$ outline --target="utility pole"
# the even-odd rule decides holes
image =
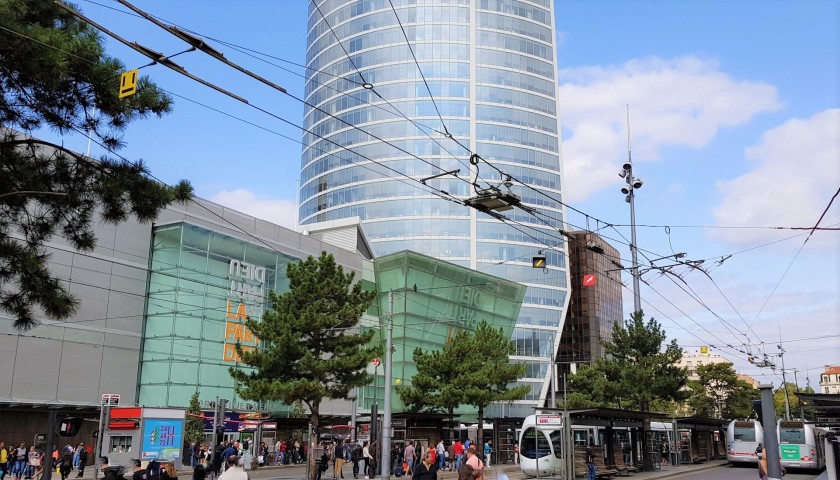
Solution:
[[[634,312],[641,312],[640,285],[637,242],[636,233],[635,210],[635,190],[639,188],[643,185],[643,179],[633,177],[632,164],[629,106],[628,104],[627,111],[628,153],[628,161],[623,165],[623,169],[617,174],[625,180],[627,185],[622,187],[621,191],[625,196],[625,201],[630,204],[631,226],[631,238],[632,272],[634,292]]]
[[[385,359],[385,382],[382,439],[381,458],[382,469],[380,477],[384,480],[389,480],[391,468],[390,461],[391,440],[392,432],[392,407],[391,403],[392,375],[393,325],[393,291],[388,291],[388,297],[389,307],[387,321],[387,333]]]
[[[768,471],[767,473],[769,480],[781,480],[781,474],[780,455],[778,437],[774,434],[765,434],[764,439],[764,443],[767,467]],[[765,432],[775,432],[777,427],[773,397],[772,384],[760,384],[759,388],[761,396],[762,421]]]
[[[784,355],[785,351],[782,344],[781,335],[781,328],[779,324],[779,328],[780,342],[778,348],[780,352],[779,355],[781,359],[782,369],[783,388],[784,390],[786,412],[785,415],[785,420],[790,420],[790,406],[788,388],[785,374]]]
[[[800,420],[805,421],[803,402],[798,396],[798,402],[800,410]],[[797,392],[799,391],[798,378],[798,370],[794,368],[795,382],[797,388]]]

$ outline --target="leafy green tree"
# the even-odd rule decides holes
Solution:
[[[273,309],[266,312],[261,322],[250,319],[245,324],[261,341],[260,347],[254,350],[247,350],[236,344],[243,365],[254,368],[250,372],[237,367],[229,369],[238,393],[243,399],[274,401],[282,401],[288,404],[301,401],[309,408],[313,427],[319,428],[320,405],[324,398],[347,399],[351,389],[370,383],[372,376],[365,371],[371,359],[380,355],[383,349],[378,345],[371,345],[374,331],[358,332],[360,318],[376,298],[375,292],[364,291],[359,283],[354,283],[354,273],[345,274],[332,255],[323,252],[319,258],[309,257],[300,263],[290,263],[287,268],[290,290],[282,295],[270,292]],[[310,452],[314,452],[316,439],[314,435],[310,441]],[[314,467],[315,455],[309,455],[310,467]],[[314,478],[315,468],[310,468],[310,479]]]
[[[683,389],[687,382],[687,374],[685,370],[674,365],[682,356],[682,350],[674,339],[662,349],[667,334],[653,317],[645,324],[643,312],[634,312],[626,326],[619,322],[614,325],[612,341],[604,344],[607,356],[596,360],[589,366],[585,366],[569,378],[572,389],[602,406],[611,406],[618,402],[621,407],[648,411],[652,402],[659,400],[670,400],[681,401],[687,397]]]
[[[194,443],[198,445],[205,442],[206,438],[204,431],[204,423],[201,417],[201,409],[199,399],[199,392],[195,391],[191,398],[186,412],[187,417],[184,429],[184,438],[187,443]]]
[[[723,410],[722,417],[729,419],[748,418],[755,417],[752,401],[760,399],[760,391],[748,383],[742,380],[737,380],[736,387],[732,392],[725,405]]]
[[[787,394],[789,402],[791,417],[799,417],[800,408],[799,403],[799,399],[796,395],[797,392],[806,393],[814,393],[814,390],[810,387],[801,388],[791,382],[787,382]],[[773,398],[775,411],[778,418],[784,418],[786,412],[785,397],[785,391],[784,386],[780,386],[774,391]]]
[[[689,395],[686,401],[686,406],[691,415],[702,417],[712,417],[715,411],[715,402],[701,382],[697,381],[689,381],[687,384]]]
[[[118,224],[133,215],[142,222],[150,221],[171,202],[188,200],[193,190],[184,180],[173,189],[150,178],[144,164],[104,158],[94,161],[56,144],[30,137],[37,129],[47,128],[62,134],[85,133],[113,150],[124,145],[120,137],[130,122],[153,115],[160,116],[170,111],[172,100],[144,76],[139,79],[137,95],[123,99],[118,98],[119,75],[126,68],[120,61],[105,55],[103,45],[96,32],[61,9],[54,2],[35,0],[0,0],[0,180],[0,310],[13,317],[15,329],[28,330],[38,325],[37,316],[41,314],[53,319],[64,319],[73,314],[79,303],[47,268],[49,257],[43,245],[56,236],[63,237],[76,250],[91,251],[97,242],[91,224],[98,220]]]
[[[483,431],[484,411],[492,402],[511,401],[523,398],[531,390],[529,385],[512,386],[525,374],[526,365],[511,363],[509,357],[515,350],[512,342],[501,328],[496,329],[482,319],[473,332],[467,332],[454,338],[452,343],[459,343],[454,347],[465,354],[461,358],[461,371],[456,381],[463,393],[462,402],[476,407],[478,411],[478,429],[476,442],[480,448],[483,441]]]

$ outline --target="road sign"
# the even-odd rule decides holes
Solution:
[[[138,69],[135,69],[122,73],[119,94],[119,98],[123,98],[135,94],[137,90],[137,83]]]
[[[532,268],[545,268],[546,266],[546,257],[544,256],[535,256],[533,257],[532,258]]]
[[[597,285],[597,279],[596,275],[592,274],[585,274],[583,280],[583,285],[584,287],[588,287]]]
[[[101,405],[106,406],[118,406],[120,402],[120,394],[102,394]]]
[[[379,358],[373,358],[371,362],[374,367],[378,367],[380,364],[381,363]]]

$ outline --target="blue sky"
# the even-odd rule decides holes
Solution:
[[[638,228],[639,246],[652,258],[685,251],[687,259],[706,259],[708,275],[680,267],[680,279],[648,273],[641,291],[645,312],[661,321],[668,334],[686,348],[730,344],[738,348],[716,350],[734,362],[738,370],[779,385],[780,373],[751,366],[740,351],[776,353],[780,329],[786,341],[785,367],[798,369],[801,385],[807,374],[815,388],[823,365],[840,363],[840,239],[837,231],[816,232],[797,256],[805,238],[802,231],[714,227],[812,227],[840,185],[840,112],[838,103],[840,12],[837,1],[577,1],[557,2],[560,109],[563,132],[565,201],[590,215],[589,228],[630,223],[617,172],[627,157],[625,114],[629,103],[635,174],[646,181],[636,198],[636,212]],[[301,145],[177,97],[173,114],[132,124],[125,137],[128,146],[119,153],[130,159],[144,159],[157,177],[171,183],[183,177],[192,181],[199,195],[282,224],[293,224]],[[306,2],[300,0],[232,2],[212,1],[138,2],[140,8],[204,35],[298,63],[305,62]],[[194,51],[176,58],[187,70],[247,98],[255,104],[300,125],[302,105]],[[141,71],[167,90],[299,140],[301,132],[156,65]],[[113,10],[125,8],[112,0],[78,1],[83,12],[127,38],[169,55],[183,50],[185,45],[147,22]],[[212,41],[228,57],[302,96],[303,78]],[[619,226],[601,231],[629,262],[629,227]],[[107,50],[133,68],[145,64],[144,57],[110,40]],[[840,225],[840,199],[828,213],[820,226]],[[586,226],[587,218],[569,211],[568,221],[577,228]],[[736,254],[719,264],[726,255],[799,234],[795,238]],[[86,139],[65,137],[65,144],[84,151]],[[262,58],[300,74],[303,70],[279,60]],[[625,292],[625,312],[632,311],[632,293]],[[92,155],[104,153],[94,145]]]

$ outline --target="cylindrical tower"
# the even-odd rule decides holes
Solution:
[[[528,364],[525,382],[533,387],[526,400],[489,413],[523,417],[547,397],[550,359],[555,355],[568,301],[566,246],[556,230],[563,228],[564,209],[556,201],[514,181],[513,191],[542,214],[541,220],[517,208],[504,214],[521,225],[512,225],[436,196],[375,162],[417,179],[461,168],[460,178],[445,176],[428,183],[462,199],[473,195],[472,179],[482,186],[499,183],[500,173],[482,163],[470,171],[469,158],[473,152],[515,178],[558,199],[561,195],[561,180],[555,50],[554,6],[551,0],[391,0],[366,0],[309,0],[306,100],[317,108],[305,107],[305,127],[313,133],[305,133],[302,157],[299,218],[301,225],[358,216],[377,256],[408,249],[529,285],[513,339],[517,348],[513,361]],[[542,251],[547,257],[547,269],[532,269],[531,257]]]

